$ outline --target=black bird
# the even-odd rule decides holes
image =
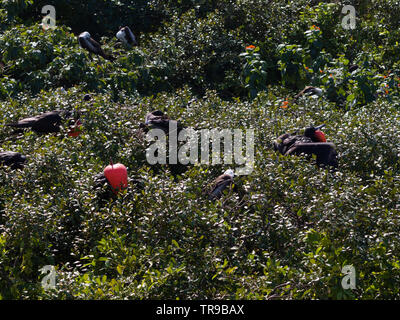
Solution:
[[[145,132],[149,131],[151,129],[160,129],[164,131],[167,135],[169,132],[169,127],[171,123],[171,127],[175,126],[177,128],[178,132],[183,129],[182,125],[179,121],[175,120],[171,120],[168,116],[161,111],[160,110],[156,110],[151,112],[146,115],[145,124],[141,123],[140,126]]]
[[[76,119],[72,119],[72,112],[64,110],[56,110],[54,111],[48,112],[40,114],[39,115],[23,119],[15,123],[7,124],[5,125],[8,126],[18,128],[29,128],[33,131],[37,133],[56,133],[60,131],[60,126],[64,120],[69,120],[70,122],[73,120],[78,120]]]
[[[22,169],[26,160],[26,156],[21,154],[21,153],[16,152],[7,151],[3,152],[0,152],[0,165],[10,166],[13,169]]]
[[[116,37],[121,41],[126,44],[129,44],[133,46],[137,46],[138,44],[136,39],[130,28],[127,26],[123,27],[120,27],[120,30],[117,32]]]
[[[273,143],[274,150],[279,152],[284,155],[295,155],[306,154],[309,158],[313,153],[316,157],[316,162],[318,166],[324,165],[336,168],[338,166],[337,155],[334,144],[326,142],[325,135],[320,130],[324,125],[316,127],[311,126],[305,129],[304,135],[297,135],[297,133],[289,134],[287,133],[280,136]]]
[[[107,60],[113,61],[116,59],[112,56],[106,54],[99,43],[92,38],[89,32],[85,31],[78,36],[78,39],[80,46],[88,51],[90,56],[93,53],[102,57]]]
[[[213,183],[213,187],[211,191],[209,193],[209,198],[210,200],[214,200],[219,199],[222,195],[224,190],[225,190],[230,187],[234,184],[234,171],[230,169],[228,169],[221,175],[216,178]]]
[[[113,198],[116,198],[117,196],[113,189],[111,185],[105,176],[103,172],[99,173],[94,176],[94,180],[93,189],[95,190],[98,200],[103,201],[107,201]],[[131,178],[129,179],[129,183],[134,185],[136,189],[140,190],[144,189],[145,186],[144,181],[136,177],[135,178]]]

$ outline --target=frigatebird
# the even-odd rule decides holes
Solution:
[[[79,119],[72,118],[72,112],[65,110],[56,110],[54,111],[46,112],[35,116],[22,119],[14,123],[6,124],[8,126],[18,128],[29,128],[33,131],[37,133],[56,133],[60,131],[60,127],[63,121],[69,120],[69,122],[74,122]]]
[[[209,198],[210,200],[214,200],[219,199],[222,195],[224,190],[231,187],[234,183],[234,171],[231,169],[227,169],[223,174],[219,176],[214,180],[212,189],[209,193]]]
[[[26,163],[26,156],[21,154],[21,153],[9,151],[4,151],[6,152],[0,152],[0,165],[3,165],[11,167],[11,169],[22,169],[24,166],[25,161]]]
[[[107,179],[103,171],[94,176],[93,187],[96,193],[97,198],[101,201],[107,201],[111,199],[112,198],[116,198],[116,194],[113,189],[110,183]],[[139,189],[143,189],[145,185],[144,186],[144,181],[143,181],[139,178],[135,177],[133,178],[129,178],[129,183],[135,186],[135,188]]]
[[[88,51],[90,56],[93,53],[102,57],[107,60],[113,61],[116,59],[112,56],[106,54],[99,43],[92,38],[89,32],[86,31],[81,33],[78,37],[78,39],[80,46]]]
[[[182,125],[179,121],[175,120],[171,120],[168,116],[161,111],[160,110],[156,110],[151,112],[146,115],[145,121],[144,123],[140,123],[140,128],[144,130],[143,131],[147,132],[152,129],[159,129],[163,130],[167,135],[169,132],[170,124],[172,128],[173,126],[177,127],[178,134],[181,129],[183,129]]]
[[[120,27],[120,29],[117,33],[116,36],[119,40],[125,44],[129,44],[133,46],[139,45],[134,35],[131,30],[128,26],[124,26],[126,27]]]
[[[316,162],[318,166],[324,165],[336,168],[338,165],[336,148],[334,144],[327,142],[324,134],[320,129],[325,125],[321,125],[317,127],[311,126],[305,129],[303,135],[297,135],[297,133],[289,134],[287,133],[280,136],[273,143],[274,150],[279,152],[284,155],[295,155],[306,154],[307,156],[316,155]]]

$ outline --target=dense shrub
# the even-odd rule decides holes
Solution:
[[[349,2],[319,3],[312,1],[161,1],[140,1],[60,2],[57,6],[57,29],[44,31],[39,25],[42,1],[0,1],[0,56],[4,66],[0,71],[0,150],[18,151],[28,156],[25,169],[15,170],[0,166],[0,297],[5,299],[391,299],[400,297],[398,222],[400,214],[398,201],[400,169],[399,164],[399,64],[395,34],[397,10],[394,1],[355,1],[358,13],[356,30],[346,30],[341,27],[341,7]],[[149,144],[139,127],[148,111],[159,110],[195,129],[255,129],[255,170],[249,175],[234,177],[240,192],[227,192],[219,201],[210,201],[204,193],[215,178],[228,168],[227,164],[174,166],[148,164],[145,151]],[[324,123],[327,140],[336,144],[340,167],[335,171],[316,167],[313,159],[280,156],[272,150],[272,141],[283,133]],[[76,138],[68,137],[65,123],[59,134],[41,135],[27,131],[17,132],[4,125],[22,118],[55,109],[80,111],[84,131]],[[95,185],[95,176],[109,164],[110,158],[128,167],[129,189],[107,199]],[[97,56],[92,59],[79,47],[76,36],[87,29],[117,61],[111,63]],[[117,43],[114,32],[125,23],[140,31],[140,46],[132,48]],[[342,268],[353,264],[357,273],[357,287],[353,291],[341,288]],[[46,265],[54,265],[57,272],[55,289],[43,290],[40,269]],[[306,85],[320,86],[323,96],[300,97],[295,103],[287,102]],[[350,73],[351,64],[357,64],[360,68]],[[91,101],[83,100],[90,93]]]

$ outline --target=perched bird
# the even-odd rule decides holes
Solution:
[[[68,120],[71,124],[71,122],[75,122],[79,119],[72,118],[72,112],[64,110],[57,110],[53,111],[40,114],[39,115],[23,119],[15,123],[5,124],[8,126],[18,128],[29,128],[33,131],[37,133],[55,133],[60,131],[60,126],[64,120]]]
[[[100,173],[96,174],[94,177],[93,189],[95,190],[97,198],[102,201],[107,201],[111,199],[111,198],[115,198],[117,194],[112,187],[109,181],[106,177],[103,171]],[[130,178],[129,181],[130,184],[134,185],[136,189],[143,189],[145,185],[144,186],[144,181],[138,178]]]
[[[134,35],[131,30],[128,26],[124,26],[126,27],[120,27],[120,29],[117,33],[116,36],[119,40],[125,44],[129,44],[133,46],[137,46],[138,44]]]
[[[334,143],[327,143],[324,133],[320,130],[324,125],[313,127],[313,126],[306,128],[303,135],[297,135],[297,133],[289,134],[283,134],[276,139],[273,144],[274,150],[279,152],[284,155],[296,155],[305,154],[309,157],[314,154],[316,157],[316,162],[318,166],[324,165],[331,166],[335,168],[338,166],[337,155]]]
[[[311,86],[307,86],[299,93],[294,97],[294,101],[295,101],[300,98],[300,97],[305,95],[309,96],[311,95],[322,96],[323,92],[323,90],[317,87]]]
[[[234,175],[234,171],[230,169],[228,169],[221,175],[216,178],[213,183],[213,187],[211,191],[209,193],[209,198],[210,200],[214,200],[219,199],[222,195],[224,190],[225,190],[230,187],[234,184],[234,179],[233,181]]]
[[[116,59],[110,55],[107,55],[104,51],[99,43],[92,38],[89,32],[85,31],[78,36],[78,40],[81,47],[87,50],[88,50],[90,57],[92,53],[102,56],[103,58],[107,60],[113,61]]]
[[[0,165],[4,165],[9,166],[13,169],[22,169],[26,160],[26,156],[21,154],[21,153],[16,152],[7,151],[3,152],[0,152]]]
[[[161,111],[160,110],[156,110],[151,112],[146,115],[145,122],[140,124],[140,128],[141,128],[146,132],[151,129],[160,129],[164,131],[167,135],[169,132],[169,127],[171,123],[171,127],[176,126],[178,133],[182,129],[182,125],[179,121],[173,120],[172,120],[165,114]]]

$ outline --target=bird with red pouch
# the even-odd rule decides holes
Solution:
[[[316,156],[316,162],[318,166],[329,166],[337,168],[338,164],[336,148],[334,144],[326,141],[325,133],[320,130],[326,125],[321,125],[316,127],[312,126],[306,128],[303,135],[298,135],[297,132],[291,134],[287,133],[280,136],[273,142],[274,150],[279,152],[284,155],[298,155],[305,154],[307,157]]]
[[[103,172],[98,173],[94,177],[94,181],[93,188],[96,194],[96,198],[102,203],[111,199],[116,198],[120,191],[128,189],[128,184],[134,185],[133,186],[138,189],[143,189],[144,185],[143,181],[137,177],[128,177],[128,171],[126,167],[122,164],[118,163],[114,164],[110,158],[110,164],[104,168]]]

